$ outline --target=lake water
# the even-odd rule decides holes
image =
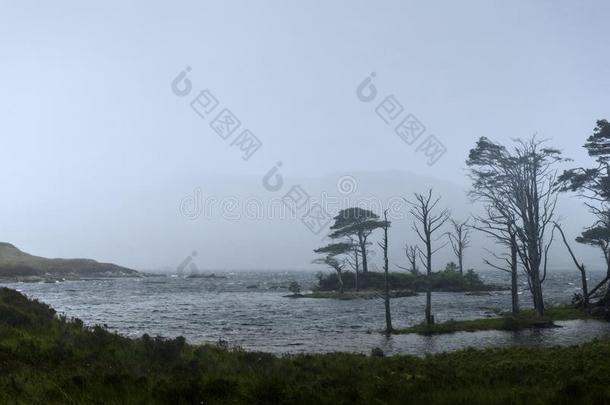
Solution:
[[[288,292],[286,288],[290,281],[296,280],[307,289],[316,281],[313,272],[245,272],[240,273],[222,273],[225,279],[199,278],[157,277],[72,281],[57,283],[11,283],[6,285],[48,304],[69,317],[78,317],[88,324],[106,324],[109,329],[131,337],[140,336],[144,333],[169,337],[184,335],[190,343],[226,341],[231,345],[247,349],[278,353],[343,351],[368,353],[376,346],[388,354],[405,353],[419,355],[471,347],[563,345],[581,343],[588,340],[610,337],[610,323],[588,320],[559,322],[560,328],[540,329],[512,332],[495,331],[467,332],[436,336],[398,335],[386,337],[380,333],[385,321],[382,299],[344,301],[325,299],[293,299],[284,297]],[[437,321],[472,319],[493,316],[495,311],[510,311],[510,293],[505,290],[482,296],[472,296],[461,293],[433,293],[433,311]],[[569,303],[574,292],[578,292],[579,274],[575,271],[550,273],[545,287],[546,303]],[[393,299],[391,303],[394,327],[405,327],[421,322],[423,317],[425,294],[417,296]],[[484,273],[485,282],[509,284],[503,273]],[[523,307],[530,307],[530,300],[526,285],[522,285],[521,300]],[[590,285],[603,278],[602,272],[591,275]]]

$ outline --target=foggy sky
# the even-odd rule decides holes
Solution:
[[[444,196],[445,205],[464,218],[472,209],[465,196],[468,186],[463,163],[478,137],[485,136],[504,143],[536,132],[575,160],[574,165],[591,165],[582,145],[599,118],[610,118],[609,4],[603,1],[463,2],[347,1],[291,2],[273,1],[163,2],[58,2],[4,1],[0,3],[0,135],[3,141],[0,150],[0,238],[32,253],[52,257],[88,257],[142,269],[172,268],[193,250],[198,251],[200,269],[311,269],[312,249],[322,242],[296,219],[250,219],[238,221],[221,217],[189,219],[180,213],[179,205],[199,187],[206,196],[268,199],[282,196],[297,182],[318,198],[321,192],[338,195],[336,180],[348,174],[358,181],[358,190],[351,196],[398,197],[433,186],[450,194]],[[262,142],[262,147],[248,160],[210,128],[211,117],[202,120],[189,106],[194,95],[208,88],[224,108],[229,108]],[[423,154],[404,142],[374,112],[380,101],[391,94],[404,106],[404,114],[414,114],[448,151],[431,167]],[[573,236],[590,221],[585,209],[577,200],[563,198],[561,212]],[[413,237],[407,217],[395,220],[391,262],[405,261],[399,248]],[[279,161],[285,187],[276,193],[264,189],[260,179]],[[360,101],[355,88],[374,71],[378,96],[371,104]],[[193,89],[191,95],[179,98],[171,89],[172,80],[188,66]],[[601,264],[596,250],[579,248],[593,268]],[[482,237],[467,265],[481,268]],[[452,258],[447,249],[439,257],[439,265]]]

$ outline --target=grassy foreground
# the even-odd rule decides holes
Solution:
[[[532,328],[554,327],[553,321],[568,320],[590,318],[583,310],[569,305],[561,306],[548,307],[544,316],[540,317],[532,310],[522,310],[518,315],[506,314],[499,317],[460,321],[452,320],[445,322],[429,325],[423,323],[399,330],[395,333],[414,333],[426,335],[442,334],[460,332],[470,332],[488,330],[498,330],[513,331]]]
[[[167,340],[145,336],[134,340],[111,333],[100,327],[85,328],[79,320],[57,319],[53,310],[44,304],[30,300],[15,291],[0,288],[0,403],[23,404],[153,404],[157,403],[188,404],[373,404],[579,404],[610,403],[610,342],[596,342],[568,348],[469,350],[420,358],[408,356],[381,357],[351,354],[301,355],[280,357],[210,345],[190,346],[181,338]]]

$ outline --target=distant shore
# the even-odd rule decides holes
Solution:
[[[145,276],[141,274],[122,274],[118,275],[113,273],[108,274],[94,274],[88,275],[68,274],[64,275],[50,274],[41,275],[19,276],[0,276],[0,284],[19,283],[38,283],[42,282],[49,283],[54,283],[68,281],[85,281],[102,280],[122,278],[140,278]]]

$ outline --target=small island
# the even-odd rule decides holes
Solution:
[[[384,273],[370,271],[357,275],[353,272],[349,271],[341,274],[341,281],[337,273],[317,273],[318,280],[311,293],[303,295],[307,298],[327,298],[345,300],[361,298],[363,299],[382,298],[385,279]],[[469,295],[480,294],[488,294],[492,291],[503,291],[509,288],[504,286],[484,283],[476,272],[471,269],[464,274],[459,272],[454,263],[449,263],[444,270],[430,273],[430,289],[435,292],[462,292]],[[388,278],[390,298],[394,298],[414,296],[427,290],[428,279],[425,274],[418,272],[389,272]]]

